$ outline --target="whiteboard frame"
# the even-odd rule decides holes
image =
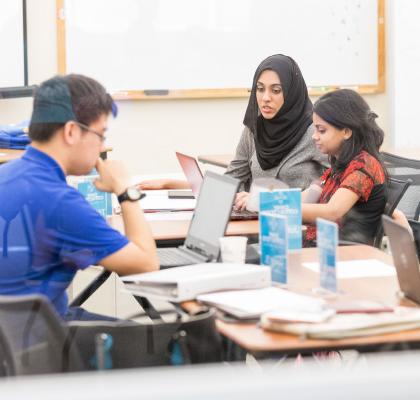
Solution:
[[[146,94],[144,90],[137,90],[121,91],[113,93],[113,98],[117,100],[150,100],[187,99],[214,98],[238,98],[249,97],[250,92],[250,88],[224,88],[222,89],[199,89],[171,90],[163,95],[154,95]],[[386,71],[385,60],[385,0],[376,0],[378,9],[378,19],[377,23],[378,35],[378,85],[338,86],[309,87],[309,96],[320,96],[330,91],[342,88],[351,88],[362,94],[373,94],[385,92],[385,75]],[[64,0],[56,0],[57,36],[57,62],[59,74],[66,74],[66,31],[64,5]]]

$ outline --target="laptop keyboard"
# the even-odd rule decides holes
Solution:
[[[161,267],[164,266],[178,266],[194,264],[200,262],[200,260],[192,255],[191,256],[186,252],[181,251],[177,248],[158,248],[158,255],[160,262]]]
[[[230,218],[232,220],[253,220],[258,219],[258,212],[251,211],[247,210],[238,211],[236,210],[232,210]]]

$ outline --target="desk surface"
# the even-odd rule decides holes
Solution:
[[[292,335],[266,331],[260,328],[256,324],[236,323],[228,323],[218,320],[217,325],[220,332],[242,348],[252,353],[283,352],[291,353],[331,349],[356,348],[360,349],[404,342],[415,342],[420,343],[420,329],[389,334],[359,338],[354,338],[338,340],[318,340],[306,339]],[[396,277],[371,278],[345,279],[339,280],[339,287],[343,300],[355,300],[365,299],[383,302],[391,306],[402,305],[415,305],[407,300],[402,300],[397,296],[398,284]],[[305,249],[299,254],[294,254],[289,257],[289,285],[291,289],[301,293],[310,293],[311,289],[319,286],[319,275],[302,266],[302,262],[317,261],[317,249]],[[375,258],[392,265],[391,257],[375,248],[359,245],[361,246],[347,246],[339,248],[339,260],[347,260]]]
[[[0,148],[0,164],[3,163],[19,158],[23,154],[24,150],[20,150],[4,149]]]
[[[185,239],[187,235],[190,222],[190,220],[150,220],[148,222],[151,228],[154,239],[158,242],[160,241],[181,240]],[[259,231],[259,225],[258,220],[248,220],[244,221],[231,221],[228,225],[226,235],[257,235]],[[122,216],[118,215],[114,215],[108,219],[109,222],[113,227],[123,233],[124,231]]]
[[[198,161],[210,164],[221,167],[227,167],[231,161],[234,157],[234,154],[211,154],[207,155],[198,155]],[[412,147],[404,147],[394,148],[390,147],[382,149],[384,151],[403,157],[420,160],[420,146],[414,146]]]

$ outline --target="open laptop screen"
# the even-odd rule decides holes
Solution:
[[[418,258],[413,237],[408,229],[396,222],[391,218],[384,215],[382,219],[385,232],[388,237],[394,263],[401,291],[409,298],[420,304],[420,275]]]
[[[185,243],[187,247],[193,246],[205,250],[208,255],[218,256],[219,248],[219,238],[223,236],[225,232],[239,183],[237,179],[224,175],[219,175],[208,170],[205,175],[196,206],[194,214]]]
[[[203,180],[202,174],[198,164],[195,158],[178,152],[175,153],[179,162],[186,178],[191,188],[194,196],[197,200],[199,194],[201,185]]]

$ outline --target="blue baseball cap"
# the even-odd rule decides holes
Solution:
[[[31,124],[44,123],[61,123],[65,124],[69,121],[77,121],[77,119],[73,109],[71,94],[67,84],[63,76],[56,76],[42,83],[36,90],[31,120]],[[112,114],[115,119],[118,113],[118,108],[115,102],[112,102]]]

